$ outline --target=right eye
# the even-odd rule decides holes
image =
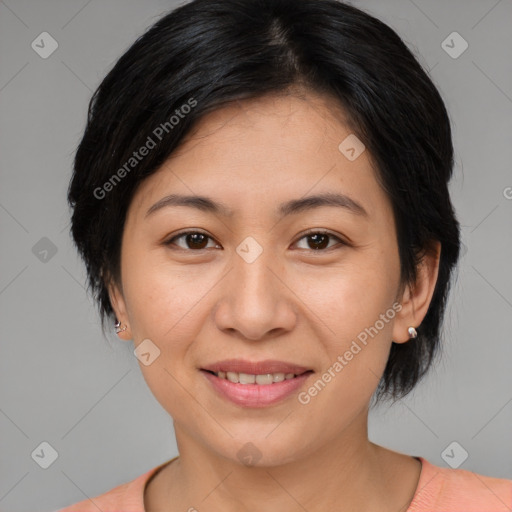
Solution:
[[[208,239],[213,240],[210,236],[205,233],[197,231],[187,231],[174,236],[163,243],[175,251],[175,249],[170,246],[177,245],[181,249],[186,251],[191,249],[197,251],[206,249],[207,241]],[[185,246],[181,246],[175,243],[175,241],[179,240],[183,238]]]

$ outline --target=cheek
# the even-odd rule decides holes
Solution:
[[[375,390],[386,365],[391,344],[393,320],[396,314],[394,303],[395,281],[397,268],[391,260],[383,257],[381,251],[367,251],[364,256],[348,258],[345,265],[323,277],[320,273],[309,283],[309,279],[303,280],[304,286],[303,296],[308,297],[307,306],[320,317],[318,337],[323,345],[325,355],[323,371],[317,376],[320,381],[305,398],[316,402],[317,410],[337,404],[340,409],[354,413],[369,399]],[[305,286],[308,282],[311,286]]]
[[[333,408],[340,411],[339,421],[357,414],[362,406],[369,401],[377,386],[386,366],[391,343],[393,320],[396,313],[389,291],[383,283],[370,283],[354,275],[350,278],[331,281],[332,288],[330,300],[318,296],[317,306],[311,305],[312,310],[323,311],[322,319],[329,329],[321,327],[322,331],[318,336],[324,350],[323,366],[313,382],[313,387],[307,389],[304,401],[311,400],[313,410],[319,412]]]
[[[130,265],[131,273],[126,275],[125,293],[129,307],[134,343],[136,348],[146,339],[152,340],[149,351],[159,355],[148,365],[139,360],[139,365],[142,375],[155,398],[170,415],[179,419],[183,413],[183,403],[194,409],[185,385],[190,377],[190,370],[192,363],[189,359],[189,350],[200,326],[205,320],[201,315],[201,299],[208,287],[200,285],[189,276],[184,275],[179,271],[171,270],[169,265],[160,264],[147,258],[145,263],[138,262],[138,266]]]
[[[149,337],[153,336],[157,339],[161,339],[165,332],[172,332],[173,326],[178,323],[200,298],[201,290],[204,294],[203,286],[199,286],[183,268],[174,268],[165,260],[164,255],[149,251],[145,253],[127,250],[123,265],[123,279],[126,302],[135,337]]]
[[[304,315],[311,316],[311,312],[317,317],[325,335],[332,339],[332,347],[341,350],[348,340],[356,337],[361,332],[373,325],[392,306],[395,292],[395,272],[381,256],[373,257],[369,252],[364,255],[354,254],[337,267],[327,270],[317,269],[313,272],[304,272],[294,278],[293,287],[304,306]],[[382,327],[379,322],[379,330],[386,332],[392,330],[389,322]]]

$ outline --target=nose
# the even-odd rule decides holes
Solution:
[[[255,260],[245,259],[236,252],[233,258],[233,265],[231,270],[225,278],[221,296],[215,308],[215,323],[219,329],[237,335],[240,339],[255,340],[264,340],[285,334],[293,329],[297,321],[297,309],[294,305],[294,293],[286,282],[286,273],[283,264],[276,260],[275,256],[269,251],[263,251]]]

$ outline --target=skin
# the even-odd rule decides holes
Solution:
[[[118,320],[129,327],[118,336],[138,346],[147,337],[160,349],[160,356],[150,365],[139,364],[151,392],[173,419],[180,457],[157,473],[144,490],[146,511],[200,510],[234,512],[259,510],[264,500],[266,511],[405,511],[414,496],[422,464],[414,458],[369,442],[367,428],[369,403],[385,367],[392,341],[410,344],[408,326],[419,327],[426,314],[438,274],[440,245],[424,259],[415,288],[400,288],[398,247],[391,203],[377,182],[368,150],[350,162],[337,147],[351,132],[341,110],[333,107],[333,99],[295,91],[289,95],[279,95],[231,104],[205,116],[163,167],[140,185],[128,210],[121,250],[121,282],[110,286],[110,298]],[[240,357],[250,360],[276,359],[306,366],[315,372],[300,391],[306,389],[348,349],[353,339],[399,301],[401,309],[307,406],[298,402],[296,394],[275,405],[259,409],[239,407],[217,394],[198,368],[222,359]],[[281,202],[323,192],[342,192],[361,204],[369,214],[367,218],[338,207],[325,206],[278,219],[274,211]],[[229,217],[184,206],[165,207],[146,217],[146,210],[170,193],[204,195],[223,203],[234,211]],[[248,263],[235,250],[250,235],[264,250],[254,262]],[[236,454],[249,441],[262,453],[255,466],[244,466]],[[333,232],[320,250],[304,232],[312,228]],[[202,232],[208,236],[199,247],[183,236],[166,246],[166,242],[185,231]]]

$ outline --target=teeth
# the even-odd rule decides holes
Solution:
[[[242,384],[253,384],[260,378],[259,374],[258,376],[242,373],[241,372],[238,376],[238,381]],[[258,385],[259,384],[263,383],[258,381]]]
[[[228,380],[233,383],[249,384],[268,385],[274,383],[280,382],[294,378],[296,375],[292,373],[276,373],[255,375],[251,374],[220,371],[216,373],[217,377]]]
[[[239,382],[238,378],[238,374],[237,374],[233,372],[227,372],[227,379],[231,382],[237,383]]]
[[[268,385],[273,383],[273,374],[263,374],[265,375],[261,375],[253,376],[257,384],[262,385]],[[245,374],[240,374],[240,382],[243,383],[243,378],[241,377]]]

